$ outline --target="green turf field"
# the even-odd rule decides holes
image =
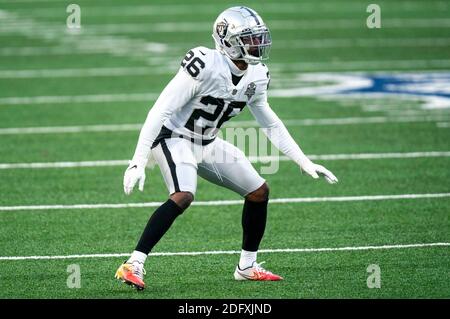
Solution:
[[[215,1],[76,0],[81,8],[81,32],[67,32],[66,24],[68,1],[0,1],[0,298],[450,298],[450,2],[438,0],[377,1],[381,8],[381,29],[366,28],[368,1],[351,0]],[[243,4],[257,10],[271,29],[273,45],[268,66],[272,73],[268,100],[306,154],[333,171],[339,179],[337,186],[310,179],[292,162],[280,160],[278,173],[264,175],[272,190],[268,222],[259,258],[268,268],[286,279],[275,283],[235,282],[232,277],[241,243],[241,207],[238,195],[200,179],[195,204],[176,221],[146,262],[146,290],[138,293],[114,279],[115,270],[133,249],[154,207],[139,207],[140,203],[164,202],[168,195],[158,169],[148,170],[145,191],[126,197],[122,190],[123,173],[135,147],[139,129],[158,94],[174,74],[188,49],[198,46],[214,47],[210,29],[217,15],[228,6]],[[377,74],[432,78],[433,82],[417,82],[392,95],[349,96],[344,94],[306,93],[299,88],[320,88],[337,80]],[[381,288],[369,289],[367,266],[375,264],[381,268]],[[68,288],[68,265],[80,265],[81,288]],[[255,127],[248,109],[232,120],[235,126]],[[422,90],[422,95],[411,95],[411,90]],[[287,96],[290,89],[304,92]],[[235,201],[216,205],[213,201]],[[254,163],[258,169],[265,163]]]

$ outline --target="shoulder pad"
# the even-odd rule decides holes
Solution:
[[[209,73],[210,68],[211,70],[213,55],[212,57],[211,49],[204,47],[197,47],[189,50],[186,54],[184,58],[181,62],[181,68],[191,76],[196,79],[202,79],[207,78],[206,73]]]
[[[270,81],[270,73],[268,68],[265,64],[261,63],[255,66],[255,76],[258,82],[262,83],[266,88],[266,91],[269,87]]]

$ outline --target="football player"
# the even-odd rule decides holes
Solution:
[[[246,104],[272,143],[283,153],[299,165],[300,169],[316,179],[322,176],[330,183],[336,183],[337,179],[329,170],[309,160],[290,135],[282,122],[269,106],[267,99],[267,91],[270,79],[268,68],[262,62],[268,58],[272,42],[269,30],[259,15],[252,9],[242,6],[227,9],[218,16],[213,27],[213,36],[216,48],[197,47],[189,50],[182,61],[179,71],[162,92],[149,113],[140,134],[134,156],[125,172],[124,181],[124,192],[129,195],[137,183],[139,191],[143,191],[146,165],[151,157],[158,163],[169,193],[169,199],[157,209],[150,218],[135,249],[128,260],[121,265],[116,273],[116,278],[139,289],[144,289],[144,264],[149,253],[171,226],[175,219],[187,209],[194,199],[198,175],[217,185],[225,187],[243,196],[245,200],[242,215],[243,238],[240,259],[233,274],[236,280],[271,281],[281,280],[283,278],[265,269],[257,261],[257,252],[265,230],[269,192],[269,188],[264,178],[259,175],[241,150],[216,136],[223,123],[240,113]],[[226,161],[216,161],[217,154],[225,155]],[[194,150],[194,146],[201,149],[200,156]]]

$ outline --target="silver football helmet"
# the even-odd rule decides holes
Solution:
[[[212,35],[216,44],[216,49],[233,60],[242,60],[250,64],[255,64],[268,59],[272,42],[269,29],[258,14],[253,10],[247,7],[241,6],[228,8],[220,14],[214,23]]]

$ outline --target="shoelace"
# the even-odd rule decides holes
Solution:
[[[137,276],[142,279],[143,279],[143,276],[146,275],[146,271],[144,267],[140,263],[136,263],[134,264],[133,265],[133,274]]]
[[[260,263],[254,262],[254,266],[257,272],[269,274],[271,274],[271,272],[264,269],[261,265],[265,263],[265,261],[264,261]]]

